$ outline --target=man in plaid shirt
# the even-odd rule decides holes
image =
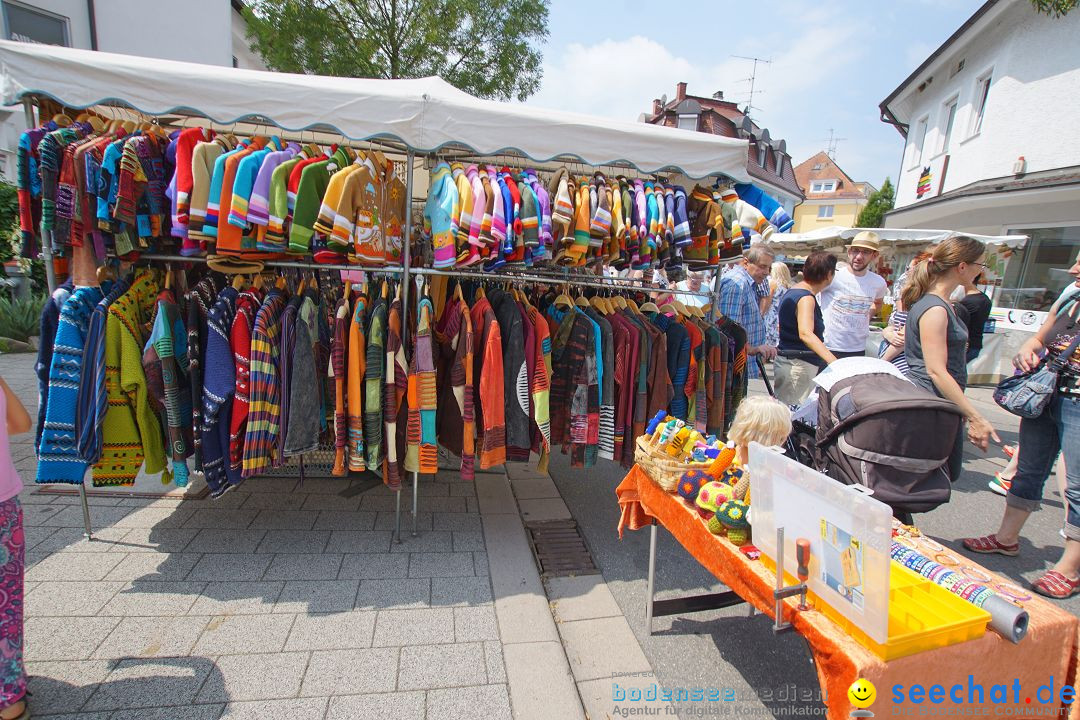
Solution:
[[[775,357],[776,348],[765,344],[766,332],[764,321],[760,308],[757,287],[768,278],[775,255],[763,244],[754,244],[746,252],[740,264],[721,277],[718,312],[737,323],[746,331],[748,338],[747,355],[759,355],[766,361]],[[749,363],[750,378],[760,377],[756,363]]]

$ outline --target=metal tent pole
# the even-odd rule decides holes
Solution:
[[[711,323],[715,320],[718,314],[718,308],[720,296],[721,278],[722,266],[716,267],[711,303],[707,319]]]
[[[83,513],[84,525],[84,535],[89,542],[94,540],[91,523],[87,494],[85,486],[85,476],[84,482],[79,485],[79,491]]]
[[[407,341],[409,297],[411,286],[410,264],[411,260],[412,212],[412,195],[414,180],[414,164],[415,156],[411,148],[406,155],[406,176],[405,185],[406,211],[402,242],[402,281],[403,285],[401,290],[402,306],[402,342],[404,346]],[[394,538],[397,543],[401,542],[400,532],[401,510],[401,490],[400,485],[396,492],[395,505],[395,527]],[[413,476],[413,506],[412,535],[416,537],[417,475],[414,471]],[[387,438],[387,442],[396,442],[396,438]]]

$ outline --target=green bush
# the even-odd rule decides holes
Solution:
[[[44,296],[32,297],[26,300],[18,300],[12,301],[8,297],[0,296],[0,337],[4,337],[25,342],[29,337],[38,333],[40,325],[40,317],[42,309],[48,298]]]

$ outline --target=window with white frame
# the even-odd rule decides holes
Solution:
[[[758,156],[757,161],[760,167],[764,168],[766,167],[768,147],[764,142],[758,142]]]
[[[817,216],[819,220],[828,219],[832,219],[834,212],[834,205],[819,205],[818,208],[818,214]]]
[[[698,114],[679,114],[677,121],[677,127],[680,129],[690,130],[694,131],[698,130]]]
[[[989,71],[978,78],[976,82],[976,91],[974,100],[970,135],[974,135],[980,132],[983,120],[991,84],[992,78],[992,71]]]
[[[924,116],[917,121],[915,128],[915,132],[911,135],[912,141],[911,161],[909,169],[918,166],[923,160],[925,142],[928,131],[929,116]]]
[[[954,127],[957,110],[958,98],[955,97],[944,104],[942,139],[940,153],[948,153],[950,149],[952,135]]]
[[[822,180],[812,182],[811,189],[811,193],[828,193],[835,192],[837,185],[837,180]]]

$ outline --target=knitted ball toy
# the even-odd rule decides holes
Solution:
[[[696,500],[696,504],[702,516],[707,518],[715,514],[717,508],[733,498],[733,490],[732,486],[716,481],[711,481],[701,487]]]
[[[729,540],[736,546],[744,545],[749,541],[750,533],[750,525],[747,517],[749,506],[739,500],[728,500],[719,507],[716,513],[716,518],[725,526]]]
[[[700,469],[693,469],[684,472],[679,481],[677,488],[677,492],[681,497],[689,502],[694,502],[698,495],[699,489],[706,483],[713,479]]]

